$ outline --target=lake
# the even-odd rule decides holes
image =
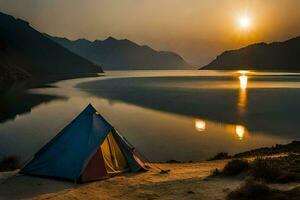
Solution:
[[[190,70],[186,71],[109,71],[98,77],[77,79],[61,81],[46,87],[33,89],[23,92],[16,89],[6,92],[0,96],[0,157],[12,155],[17,156],[23,161],[30,159],[33,154],[53,137],[83,110],[90,103],[124,136],[142,153],[151,161],[161,162],[173,159],[181,161],[199,161],[207,159],[219,152],[227,152],[232,154],[264,146],[270,146],[280,143],[286,143],[300,139],[300,73],[268,72],[236,71],[205,71]]]

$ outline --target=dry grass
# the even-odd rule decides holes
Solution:
[[[279,183],[300,182],[300,168],[299,155],[292,154],[286,157],[258,158],[252,161],[249,161],[241,159],[234,159],[226,164],[222,170],[215,169],[212,173],[213,176],[221,175],[228,176],[235,176],[244,173],[248,176],[256,180],[260,180],[268,182]]]
[[[287,157],[277,158],[264,158],[266,159],[259,158],[255,160],[251,163],[250,170],[250,174],[256,179],[265,180],[263,181],[281,183],[296,182],[300,181],[299,164],[296,160],[297,160],[299,156],[291,155]]]
[[[300,187],[297,187],[291,190],[287,191],[282,191],[274,189],[272,189],[262,182],[258,182],[251,180],[250,181],[246,181],[242,186],[235,190],[229,193],[226,198],[228,200],[299,200],[300,194]]]
[[[213,176],[219,175],[230,176],[235,176],[243,172],[245,172],[249,170],[249,162],[246,160],[238,159],[234,159],[230,161],[229,161],[221,171],[217,169],[215,169],[212,173]]]

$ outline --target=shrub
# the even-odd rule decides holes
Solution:
[[[216,170],[212,171],[212,176],[222,175],[229,176],[234,176],[239,174],[243,172],[248,172],[243,175],[249,176],[256,180],[260,180],[270,182],[280,183],[299,182],[300,180],[300,176],[299,169],[300,169],[298,161],[297,162],[298,157],[292,156],[287,157],[267,158],[261,159],[263,158],[258,158],[253,161],[249,162],[247,160],[235,159],[232,160],[226,164],[223,170]]]
[[[271,191],[271,190],[268,186],[261,182],[257,182],[250,180],[237,189],[233,191],[228,194],[226,199],[229,200],[255,200],[266,200],[269,195],[270,195]]]
[[[16,169],[19,168],[19,162],[17,158],[18,157],[12,156],[8,156],[10,157],[5,157],[5,158],[1,160],[0,165],[0,172],[7,171],[11,171]]]
[[[218,153],[213,157],[209,159],[208,160],[208,161],[219,160],[229,159],[232,157],[226,152],[222,152]]]
[[[252,180],[250,180],[243,184],[242,186],[235,190],[229,193],[226,198],[228,200],[298,200],[300,196],[300,187],[298,187],[288,191],[282,191],[274,189],[269,188],[265,183],[261,182],[256,182]]]
[[[249,164],[247,160],[237,159],[233,159],[227,163],[222,171],[222,175],[223,174],[227,176],[234,176],[246,171],[249,169]]]
[[[251,164],[250,174],[256,179],[260,179],[268,181],[276,181],[276,179],[282,175],[282,171],[277,163],[269,159],[265,159],[257,158],[259,159],[255,159]]]

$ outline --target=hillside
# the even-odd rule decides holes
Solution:
[[[102,71],[101,68],[89,61],[73,53],[49,39],[39,32],[31,27],[28,22],[18,19],[6,14],[0,13],[0,59],[1,80],[15,81],[29,76],[36,81],[40,81],[45,82],[53,80],[85,76],[88,74],[94,74]]]
[[[50,38],[63,46],[67,48],[71,51],[97,64],[102,66],[106,70],[117,70],[142,69],[140,70],[149,69],[188,69],[191,67],[186,63],[184,59],[177,54],[172,52],[162,51],[157,51],[147,46],[141,46],[131,41],[126,39],[122,40],[118,40],[114,38],[110,37],[102,41],[100,40],[96,40],[92,42],[85,39],[79,39],[74,41],[64,38],[54,37],[47,35]]]
[[[8,48],[3,40],[0,40],[0,85],[1,88],[5,88],[5,87],[13,84],[17,82],[24,81],[25,81],[31,78],[30,74],[18,67],[14,64],[9,62],[7,57],[6,52],[8,52]]]
[[[6,86],[11,85],[19,81],[25,81],[29,79],[30,77],[30,75],[24,71],[18,68],[8,66],[8,65],[1,63],[0,64],[0,73],[1,71],[0,78],[0,86]]]
[[[3,63],[3,60],[1,60],[0,67],[0,88],[1,86],[0,90],[3,87],[9,86],[17,82],[29,80],[31,76],[26,72],[21,69],[13,67],[10,67],[10,66]]]
[[[299,55],[300,49],[300,36],[283,42],[276,42],[268,44],[266,43],[261,43],[253,44],[243,48],[235,50],[226,51],[217,57],[217,58],[207,65],[199,69],[222,70],[235,70],[239,69],[254,70],[300,70],[300,59]]]

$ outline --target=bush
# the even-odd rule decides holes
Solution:
[[[300,187],[298,187],[288,191],[282,191],[269,188],[265,183],[261,182],[256,182],[252,180],[250,180],[237,189],[229,193],[226,198],[228,200],[299,200],[300,196]]]
[[[0,165],[0,172],[7,171],[11,171],[19,168],[19,162],[17,158],[18,157],[12,156],[8,156],[10,157],[7,157],[1,160]]]
[[[270,195],[271,191],[271,190],[268,186],[261,182],[255,182],[251,180],[250,180],[237,189],[233,191],[228,194],[226,199],[231,200],[254,200],[261,200],[259,199],[265,200]]]
[[[300,175],[298,173],[292,172],[283,172],[277,179],[276,177],[276,182],[280,183],[284,183],[297,182],[300,180]]]
[[[209,159],[208,160],[208,161],[219,160],[229,159],[232,157],[226,152],[221,152],[217,154],[213,157]]]
[[[269,159],[267,159],[269,160],[257,158],[259,159],[255,159],[251,164],[250,174],[256,179],[260,179],[273,182],[274,180],[275,182],[278,177],[282,176],[282,171],[277,163]]]
[[[247,160],[237,159],[233,159],[227,163],[222,171],[222,174],[228,176],[234,176],[246,171],[249,169],[249,164]]]
[[[243,172],[248,172],[244,174],[251,177],[256,180],[260,180],[270,182],[279,183],[300,182],[300,176],[299,169],[300,169],[298,161],[298,156],[291,155],[287,157],[267,158],[261,159],[263,158],[258,158],[253,161],[249,162],[247,160],[235,159],[232,160],[226,164],[223,170],[217,170],[212,171],[212,176],[222,175],[229,176],[234,176],[239,174]]]

